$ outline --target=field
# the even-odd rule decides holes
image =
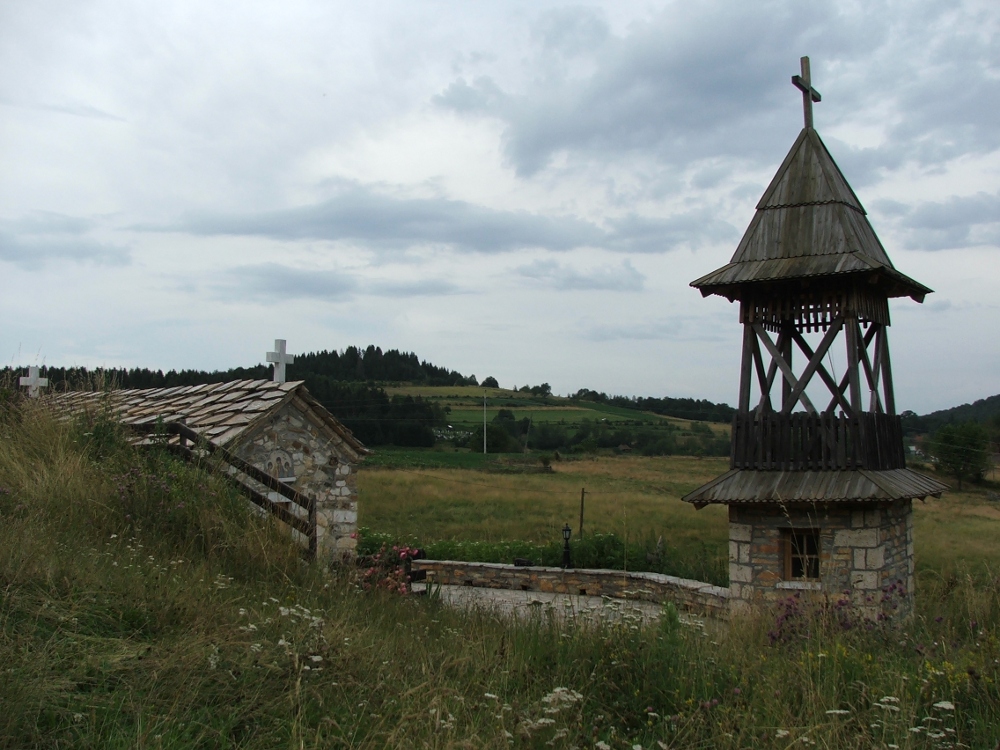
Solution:
[[[585,533],[611,533],[652,547],[660,536],[681,558],[706,554],[722,564],[729,552],[726,508],[712,505],[697,511],[679,498],[729,468],[727,458],[609,456],[589,457],[554,462],[551,472],[520,474],[517,467],[535,467],[534,458],[506,459],[476,454],[389,448],[379,451],[371,460],[373,470],[361,472],[359,524],[403,542],[421,544],[442,540],[559,542],[562,525],[568,523],[577,537],[581,489],[585,489]],[[964,569],[986,576],[1000,572],[1000,504],[988,501],[984,487],[947,493],[941,498],[914,503],[918,571],[946,576]]]
[[[658,427],[670,425],[684,433],[690,429],[691,421],[599,403],[553,396],[543,397],[524,392],[469,386],[434,387],[430,386],[389,386],[385,388],[387,394],[419,397],[432,402],[448,410],[448,422],[457,430],[471,430],[483,423],[483,403],[485,395],[487,421],[492,421],[502,408],[511,411],[517,420],[528,418],[534,423],[545,423],[579,427],[584,421],[603,422],[610,426],[619,425]],[[728,435],[728,424],[710,424],[711,429],[718,434]]]
[[[668,606],[658,624],[561,621],[544,613],[513,623],[486,612],[452,612],[434,600],[365,589],[351,570],[329,575],[303,563],[279,531],[244,505],[215,475],[154,453],[135,453],[108,422],[67,426],[27,402],[0,408],[0,748],[613,748],[994,748],[1000,740],[1000,598],[998,538],[1000,514],[979,489],[917,506],[918,615],[909,622],[864,622],[847,610],[826,611],[791,601],[781,611],[763,611],[728,625],[681,622]],[[677,550],[724,549],[724,517],[716,510],[693,511],[678,496],[721,468],[715,459],[614,457],[556,462],[552,474],[535,472],[536,462],[501,461],[471,453],[385,452],[361,472],[363,521],[373,532],[422,540],[548,539],[565,521],[576,527],[581,486],[588,490],[584,537],[604,531],[646,539],[661,534]]]

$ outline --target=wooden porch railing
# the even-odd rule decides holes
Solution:
[[[150,445],[157,445],[156,437],[178,436],[178,443],[164,442],[163,447],[188,461],[199,462],[209,455],[217,459],[222,466],[222,476],[252,502],[301,534],[308,540],[307,548],[303,550],[309,559],[315,559],[317,551],[317,527],[315,499],[300,493],[285,483],[240,458],[226,449],[214,444],[180,422],[149,422],[127,424],[128,428],[139,434],[150,436]],[[294,513],[252,486],[247,477],[285,498],[306,512],[306,518]]]
[[[731,468],[759,470],[855,470],[859,469],[882,470],[905,468],[902,426],[900,416],[877,413],[865,413],[851,417],[843,415],[802,413],[783,415],[776,413],[738,413],[733,417],[731,443]]]

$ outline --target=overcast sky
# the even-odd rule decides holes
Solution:
[[[291,353],[373,344],[415,352],[434,363],[511,386],[549,382],[558,394],[586,387],[620,394],[686,396],[736,402],[740,337],[736,306],[718,298],[703,299],[687,283],[729,261],[760,196],[802,127],[801,94],[789,83],[801,55],[811,55],[817,129],[854,188],[897,269],[936,290],[924,303],[893,301],[891,341],[898,408],[925,412],[1000,393],[1000,3],[985,2],[800,2],[501,2],[166,2],[34,1],[0,3],[0,353],[4,363],[213,369],[260,363],[275,338],[286,338]]]

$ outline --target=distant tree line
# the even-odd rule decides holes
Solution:
[[[416,354],[393,349],[383,352],[380,347],[369,345],[365,350],[351,346],[342,351],[324,351],[297,355],[294,363],[288,366],[289,379],[306,379],[306,375],[322,375],[337,380],[348,382],[368,381],[375,382],[405,382],[418,385],[441,386],[479,385],[475,375],[465,376],[456,371],[436,366],[426,361],[420,361]],[[486,380],[496,383],[496,379],[488,378]]]
[[[705,422],[731,422],[736,409],[724,403],[716,403],[706,400],[687,398],[670,398],[613,396],[587,389],[581,389],[570,397],[576,400],[588,401],[607,404],[622,408],[646,411],[662,415]]]
[[[416,447],[431,447],[435,442],[434,428],[444,425],[445,415],[440,407],[419,397],[395,395],[390,397],[383,388],[371,382],[359,382],[353,378],[340,378],[307,369],[317,355],[302,355],[303,364],[299,365],[299,356],[287,369],[288,380],[303,380],[310,393],[367,446],[394,445]],[[58,390],[121,388],[126,389],[163,388],[225,382],[246,379],[270,379],[273,371],[268,364],[247,368],[234,368],[223,371],[171,370],[167,372],[142,368],[114,368],[102,369],[42,367],[41,375],[48,378],[52,387]],[[448,371],[425,363],[417,364],[440,379]],[[7,368],[0,376],[4,381],[15,383],[20,372]],[[317,362],[320,368],[331,363],[343,365],[343,359],[322,358]],[[357,373],[357,362],[363,362],[363,358],[352,359],[350,354],[346,360]],[[356,354],[361,350],[351,347],[346,351]]]
[[[480,385],[475,375],[467,375],[420,360],[415,353],[370,346],[363,348],[351,346],[341,351],[324,351],[298,354],[286,370],[288,380],[303,380],[311,393],[367,445],[431,446],[434,442],[434,428],[444,427],[446,415],[440,407],[419,397],[389,396],[378,383],[407,383],[430,386],[477,386],[500,388],[495,377],[485,377]],[[41,367],[41,373],[54,389],[107,388],[140,389],[199,385],[242,379],[271,379],[272,366],[263,364],[218,371],[186,370],[152,370],[145,368],[77,368]],[[672,438],[654,430],[612,435],[601,422],[586,430],[564,434],[554,426],[537,427],[538,448],[574,450],[576,445],[634,445],[639,450],[661,453],[694,450],[685,438]],[[613,396],[583,388],[571,398],[698,421],[729,422],[734,409],[724,404],[715,404],[707,400]],[[553,393],[548,383],[516,389],[540,398],[549,398]],[[14,383],[23,370],[0,369],[0,382]],[[700,449],[708,455],[717,449],[704,446]],[[512,435],[510,426],[501,426],[506,433]],[[482,441],[482,428],[479,428],[479,445]]]
[[[694,421],[686,430],[668,422],[658,426],[610,424],[601,421],[585,420],[580,424],[571,426],[549,423],[533,424],[529,418],[517,419],[511,410],[501,408],[492,421],[486,425],[487,453],[508,453],[524,451],[526,446],[536,450],[571,453],[590,453],[608,449],[633,452],[643,455],[689,455],[728,456],[730,444],[728,436],[717,434],[706,424]],[[483,426],[479,425],[463,444],[475,450],[481,450],[483,443]]]
[[[958,481],[958,490],[962,490],[964,480],[979,483],[985,479],[989,470],[993,467],[996,455],[1000,454],[1000,394],[970,403],[920,416],[909,410],[900,414],[905,433],[911,436],[931,435],[929,439],[923,442],[926,451],[932,458],[938,470]]]
[[[935,432],[946,424],[958,424],[968,422],[974,422],[984,425],[989,429],[989,424],[996,424],[1000,416],[1000,394],[978,400],[970,404],[965,404],[948,409],[932,412],[926,415],[918,415],[912,411],[903,411],[901,416],[905,432],[913,434],[926,434]]]

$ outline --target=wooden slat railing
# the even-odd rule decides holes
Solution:
[[[128,424],[127,427],[137,433],[150,436],[178,437],[178,443],[166,442],[164,447],[189,461],[197,462],[206,454],[215,456],[223,465],[222,475],[237,489],[254,503],[306,537],[308,541],[307,553],[310,559],[315,559],[317,550],[317,528],[315,499],[298,492],[285,483],[240,458],[226,449],[209,441],[181,422],[146,422]],[[305,510],[308,515],[304,518],[295,514],[252,486],[239,475],[243,474]]]
[[[738,413],[733,417],[731,444],[731,468],[761,470],[854,470],[859,469],[882,470],[905,468],[902,424],[899,416],[874,413],[866,413],[851,417],[844,415],[801,413],[785,415],[777,414]]]

